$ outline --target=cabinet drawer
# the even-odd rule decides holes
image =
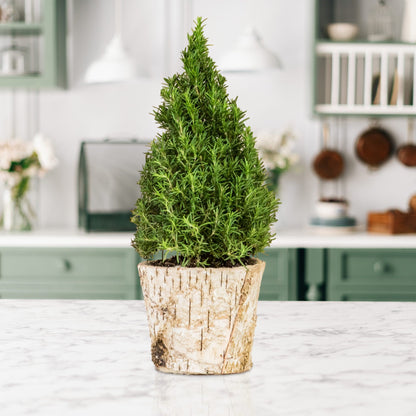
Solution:
[[[401,285],[416,285],[416,250],[394,249],[373,249],[369,250],[353,249],[348,250],[338,249],[331,249],[329,252],[329,279],[331,283],[338,284],[364,285],[373,284],[378,286]]]
[[[0,283],[54,283],[58,282],[75,284],[86,283],[93,283],[126,284],[134,282],[136,276],[135,265],[135,257],[133,249],[93,249],[89,248],[83,249],[56,249],[43,248],[39,249],[18,249],[2,250],[0,260]]]

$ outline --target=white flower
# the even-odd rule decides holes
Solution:
[[[21,174],[20,174],[16,172],[5,172],[0,170],[0,181],[7,184],[11,186],[15,185],[21,178]]]
[[[43,170],[50,170],[57,166],[58,160],[55,155],[51,144],[50,140],[43,136],[43,135],[39,133],[35,135],[33,141],[34,151],[36,152],[40,165]]]
[[[274,145],[273,135],[270,131],[264,130],[259,132],[256,136],[256,144],[259,149],[272,149]]]
[[[289,164],[292,165],[296,164],[298,163],[300,159],[299,155],[295,154],[291,154],[291,156],[290,154],[288,158],[289,160]]]
[[[56,166],[57,160],[50,144],[49,140],[38,134],[32,142],[24,141],[18,139],[8,140],[0,143],[0,182],[11,183],[18,181],[25,177],[40,175]]]
[[[286,158],[281,156],[282,155],[277,155],[275,159],[275,165],[279,168],[283,170],[287,168],[287,162]]]
[[[290,130],[286,130],[281,133],[275,131],[261,130],[256,136],[256,146],[263,161],[266,169],[272,169],[277,168],[283,172],[289,169],[294,164],[298,162],[299,156],[294,152],[295,142],[295,136]]]
[[[18,139],[15,139],[0,143],[0,169],[6,171],[10,169],[12,162],[16,162],[26,158],[30,156],[33,151],[32,143],[23,141]]]
[[[273,169],[274,165],[275,166],[274,162],[267,159],[263,158],[264,166],[267,169]]]

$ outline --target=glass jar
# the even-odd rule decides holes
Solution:
[[[27,73],[26,63],[27,65],[27,49],[19,46],[15,44],[13,44],[8,47],[1,50],[0,53],[0,69],[2,75],[21,75]]]
[[[377,42],[386,41],[392,40],[393,36],[392,14],[389,8],[386,4],[386,0],[379,0],[377,4],[371,12],[369,17],[368,24],[368,40]]]
[[[2,207],[1,226],[4,231],[28,231],[33,229],[36,218],[36,214],[33,206],[32,197],[30,192],[31,180],[30,176],[15,175],[4,182],[3,196],[2,201]]]

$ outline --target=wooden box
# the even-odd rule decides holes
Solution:
[[[393,234],[410,233],[416,233],[416,213],[402,212],[398,210],[390,210],[385,212],[369,212],[367,220],[367,231],[377,233]]]

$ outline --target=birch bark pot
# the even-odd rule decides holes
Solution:
[[[263,261],[255,259],[255,264],[244,267],[224,268],[194,268],[153,266],[146,262],[140,263],[138,267],[146,308],[150,332],[152,360],[157,370],[164,372],[186,374],[228,374],[245,372],[251,369],[252,365],[251,353],[257,317],[257,305],[262,276],[265,266]]]

